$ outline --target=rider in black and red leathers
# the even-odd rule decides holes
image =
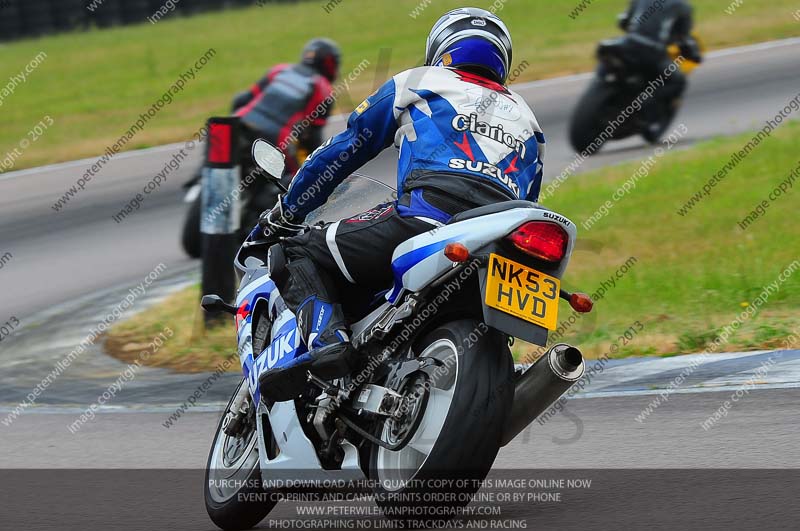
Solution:
[[[312,152],[322,143],[322,132],[333,103],[332,84],[337,77],[341,58],[338,46],[330,39],[318,38],[310,41],[303,50],[300,64],[280,64],[273,67],[247,91],[238,95],[233,102],[235,113],[254,138],[263,138],[279,148],[286,156],[287,172],[294,175],[303,159],[297,151]],[[247,142],[248,150],[252,142]]]

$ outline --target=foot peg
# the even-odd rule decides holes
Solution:
[[[355,348],[348,342],[344,342],[318,348],[297,358],[283,367],[277,367],[262,373],[259,377],[260,391],[263,396],[278,401],[290,400],[298,396],[303,389],[308,379],[308,372],[324,380],[331,380],[344,377],[358,369],[359,355]]]

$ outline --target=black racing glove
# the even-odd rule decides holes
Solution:
[[[617,17],[617,24],[619,28],[623,31],[627,32],[630,24],[630,14],[626,12],[627,13],[620,13]]]
[[[295,223],[292,219],[291,213],[284,211],[282,203],[282,196],[279,196],[277,202],[273,208],[262,213],[259,219],[259,225],[266,236],[288,237],[297,235],[303,232],[307,229],[306,225],[302,224],[302,219],[300,223]]]
[[[696,39],[692,37],[687,37],[680,43],[681,55],[686,58],[697,63],[702,63],[703,59],[700,45]]]

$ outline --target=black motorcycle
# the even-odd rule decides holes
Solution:
[[[271,183],[256,178],[258,172],[254,173],[255,167],[251,164],[247,164],[242,167],[241,174],[241,181],[243,185],[243,191],[239,199],[241,218],[239,234],[239,240],[243,241],[249,233],[248,227],[252,227],[256,224],[261,213],[275,204],[280,190]],[[183,185],[185,190],[184,201],[188,206],[181,234],[181,242],[184,250],[191,258],[200,258],[202,254],[201,213],[202,209],[201,198],[202,187],[201,182],[201,166],[193,178]]]
[[[640,134],[649,144],[658,142],[673,120],[680,106],[680,100],[659,97],[658,84],[643,74],[639,66],[641,59],[635,56],[628,36],[601,42],[597,50],[598,65],[597,74],[577,104],[569,123],[569,139],[576,152],[589,156],[597,152],[609,140],[619,140]],[[687,43],[670,45],[666,51],[683,74],[687,75],[697,67],[701,61],[699,41],[693,40]]]
[[[239,241],[243,241],[247,236],[250,229],[257,223],[259,215],[276,204],[280,190],[273,182],[260,178],[260,171],[251,156],[249,148],[260,133],[242,127],[240,134],[239,146],[245,146],[239,158],[241,162],[240,181],[242,190],[237,200],[240,217]],[[202,165],[191,180],[184,184],[185,193],[184,200],[188,207],[181,235],[181,242],[184,250],[191,258],[200,258],[202,254],[202,235],[200,230],[202,210],[201,198],[202,186]],[[291,151],[297,153],[297,166],[305,158],[306,152],[298,147]],[[292,175],[287,173],[282,180],[285,186],[291,181]]]

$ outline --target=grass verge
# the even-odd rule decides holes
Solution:
[[[146,365],[173,369],[182,372],[199,372],[213,370],[220,366],[236,352],[236,336],[232,319],[224,324],[205,329],[199,304],[200,294],[199,286],[193,286],[171,295],[161,303],[116,325],[108,332],[104,346],[106,353],[126,363],[131,363],[140,360]],[[157,350],[148,352],[147,360],[143,360],[142,352],[167,327],[174,331],[174,335]],[[241,369],[236,362],[229,368],[233,373]]]
[[[785,125],[764,141],[702,201],[686,216],[676,211],[751,138],[752,134],[710,141],[687,150],[666,153],[642,176],[639,161],[585,174],[564,184],[547,206],[571,218],[579,227],[579,246],[572,259],[563,287],[591,292],[597,300],[594,312],[576,319],[560,337],[552,337],[550,342],[563,341],[579,345],[589,357],[598,358],[617,348],[612,357],[643,355],[668,355],[704,351],[741,313],[758,304],[757,313],[742,320],[720,351],[784,348],[787,336],[800,332],[800,264],[800,226],[794,222],[800,191],[800,177],[784,193],[771,202],[770,193],[800,167],[800,123]],[[202,334],[197,327],[199,292],[194,287],[110,330],[108,344],[115,355],[126,350],[133,352],[169,325],[177,335],[150,360],[156,364],[187,371],[214,367],[235,348],[235,333],[230,325]],[[636,172],[641,176],[630,193],[613,205],[608,214],[586,231],[580,226]],[[762,305],[754,301],[794,262],[798,268],[783,281]],[[512,350],[518,360],[530,359],[539,349],[519,341]],[[771,203],[744,231],[738,224],[764,200]],[[562,301],[560,321],[567,324],[572,310]]]
[[[3,126],[0,130],[0,157],[12,152],[47,115],[54,123],[15,158],[13,169],[100,155],[134,124],[195,61],[212,47],[217,55],[123,149],[134,149],[186,140],[202,126],[208,116],[226,113],[232,94],[251,85],[271,64],[296,60],[303,42],[322,33],[337,39],[344,49],[343,74],[352,73],[363,60],[370,61],[365,71],[348,82],[337,103],[339,112],[351,109],[392,73],[419,64],[428,30],[440,14],[463,3],[459,0],[441,0],[421,11],[419,0],[399,0],[376,3],[370,0],[346,0],[327,12],[319,2],[276,4],[167,20],[133,26],[31,39],[0,46],[0,81],[18,74],[39,52],[46,52],[46,59],[2,102]],[[594,66],[593,51],[598,40],[617,34],[614,17],[628,5],[626,0],[592,3],[579,16],[571,17],[577,0],[554,0],[537,3],[489,0],[476,0],[473,4],[484,7],[500,6],[497,12],[509,25],[515,40],[515,64],[520,66],[515,81],[524,81],[590,70]],[[698,30],[711,49],[800,35],[800,24],[791,16],[797,0],[744,3],[733,16],[724,13],[731,0],[706,0],[696,3]]]
[[[574,255],[566,279],[567,288],[600,293],[604,282],[608,287],[590,315],[580,318],[563,338],[585,348],[592,357],[602,356],[618,343],[616,357],[647,354],[662,355],[704,351],[744,310],[759,311],[741,322],[720,351],[780,348],[789,334],[800,331],[800,227],[793,222],[800,194],[800,122],[788,123],[762,142],[688,213],[680,216],[677,211],[752,138],[752,134],[705,142],[694,147],[653,158],[654,164],[630,163],[585,174],[566,183],[546,206],[570,217],[578,225],[581,250]],[[770,203],[763,214],[742,229],[739,224],[763,201]],[[586,230],[584,225],[608,199],[613,203],[607,214]],[[614,203],[613,195],[636,175],[640,176],[629,193]],[[771,202],[770,195],[781,182],[795,179],[790,188]],[[763,305],[757,300],[766,287],[775,286]],[[532,348],[520,345],[516,354],[526,357]],[[788,267],[794,269],[783,282],[777,279]],[[633,325],[632,340],[619,338]],[[569,308],[562,304],[561,320],[569,316]]]

